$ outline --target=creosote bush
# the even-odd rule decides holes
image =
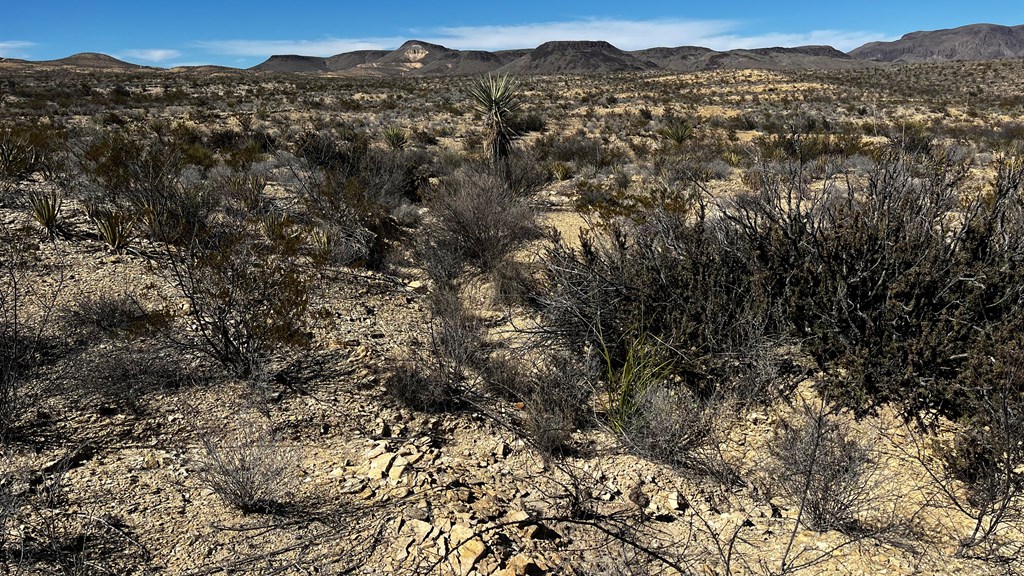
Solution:
[[[421,189],[430,173],[429,158],[422,150],[381,150],[370,147],[366,136],[347,127],[336,134],[326,130],[303,132],[297,139],[294,151],[303,164],[291,168],[299,183],[299,194],[308,214],[315,216],[310,224],[324,230],[345,255],[354,252],[363,252],[348,262],[361,261],[371,268],[383,266],[390,243],[402,237],[402,227],[393,215],[402,207],[419,200]]]
[[[196,239],[188,249],[171,252],[171,267],[173,282],[188,301],[192,338],[184,343],[218,361],[234,375],[244,379],[261,378],[284,350],[302,348],[308,344],[309,336],[305,329],[310,287],[297,256],[295,243],[271,243],[254,239],[254,231],[237,222],[226,226],[207,237]]]

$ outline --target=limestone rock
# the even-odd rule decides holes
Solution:
[[[449,541],[455,566],[459,574],[468,575],[481,557],[487,552],[487,546],[476,534],[472,529],[461,524],[455,524],[449,533]]]

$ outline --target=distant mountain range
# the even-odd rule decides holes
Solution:
[[[478,75],[490,72],[528,75],[595,74],[619,72],[665,71],[686,72],[722,69],[810,70],[862,67],[886,63],[903,63],[1024,58],[1024,26],[1012,27],[988,24],[976,24],[953,29],[910,33],[893,42],[873,42],[845,53],[828,46],[782,47],[720,51],[691,46],[624,51],[604,41],[557,41],[544,43],[533,49],[498,51],[494,52],[457,50],[411,39],[396,50],[362,50],[325,57],[294,55],[274,55],[264,62],[249,69],[258,72],[307,73],[359,77],[446,76]],[[57,60],[34,62],[0,58],[0,64],[5,63],[97,69],[135,70],[147,68],[102,54],[84,53]],[[231,71],[236,69],[216,67],[220,71]]]
[[[840,68],[869,65],[828,46],[809,46],[793,48],[771,48],[722,52],[699,47],[655,48],[629,52],[621,50],[605,41],[559,41],[547,42],[533,49],[492,52],[455,50],[422,41],[411,40],[392,52],[366,51],[347,53],[327,58],[292,55],[273,56],[250,70],[280,72],[328,72],[343,76],[429,76],[472,75],[490,72],[527,75],[588,74],[659,70],[685,72],[720,69],[805,69]]]
[[[926,32],[915,32],[904,35],[901,39],[893,42],[872,42],[849,52],[852,57],[863,60],[886,62],[935,62],[965,60],[992,60],[1024,57],[1024,26],[1016,26],[1012,27],[988,24],[977,24],[952,29]]]

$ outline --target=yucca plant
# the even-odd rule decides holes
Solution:
[[[397,126],[388,126],[383,130],[382,135],[388,146],[393,150],[403,150],[407,145],[409,140],[406,132]]]
[[[134,223],[134,219],[128,217],[119,211],[107,210],[94,212],[91,216],[96,226],[99,237],[105,242],[110,250],[117,254],[123,253],[131,241],[131,234]]]
[[[641,335],[627,343],[625,358],[620,367],[616,365],[613,352],[602,340],[601,354],[605,365],[607,408],[612,428],[617,432],[626,432],[637,416],[641,399],[654,387],[663,383],[672,372],[672,362],[664,359],[664,352],[656,345],[649,343],[647,335]]]
[[[513,117],[522,108],[518,92],[519,83],[510,75],[494,76],[488,74],[469,88],[474,101],[475,109],[483,115],[488,126],[489,138],[492,160],[496,163],[505,160],[512,150],[512,145],[517,135],[511,126]]]
[[[694,136],[694,126],[688,119],[672,118],[667,123],[659,132],[664,137],[676,146],[681,146],[688,141]]]
[[[32,209],[33,216],[36,221],[44,230],[50,240],[54,239],[59,230],[59,215],[62,204],[61,200],[56,193],[52,192],[34,192],[29,194],[28,199]]]
[[[8,129],[0,132],[0,175],[18,179],[28,176],[39,167],[40,159],[38,152],[27,140],[15,134],[12,130]]]

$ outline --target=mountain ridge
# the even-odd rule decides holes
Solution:
[[[1024,58],[1024,25],[1010,26],[982,23],[941,30],[911,32],[903,35],[900,39],[889,42],[871,42],[848,52],[855,59],[879,62],[904,63],[979,60],[992,60],[1012,58]]]
[[[395,50],[358,50],[325,57],[290,54],[273,55],[258,65],[238,71],[320,74],[360,77],[459,76],[493,73],[512,73],[526,75],[589,74],[654,71],[689,72],[723,69],[811,70],[875,66],[879,64],[1024,58],[1024,25],[1010,26],[982,23],[941,30],[909,32],[896,41],[871,42],[845,53],[826,45],[754,48],[720,51],[698,46],[656,47],[626,52],[602,40],[577,40],[545,42],[535,48],[497,51],[459,50],[420,40],[408,40]],[[34,61],[0,58],[6,64],[121,70],[159,69],[123,61],[104,54],[86,52],[55,60]]]

